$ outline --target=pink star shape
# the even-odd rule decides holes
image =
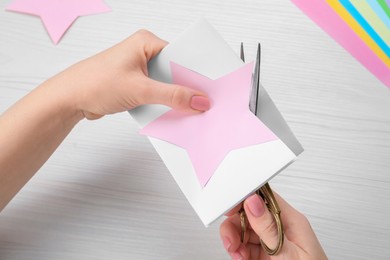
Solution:
[[[209,111],[202,113],[187,113],[171,110],[164,114],[141,129],[140,133],[149,136],[169,142],[185,149],[189,156],[201,186],[205,186],[220,164],[231,150],[242,148],[278,139],[276,135],[269,129],[249,110],[249,100],[253,63],[246,64],[240,68],[216,80],[212,80],[195,72],[176,64],[171,63],[172,78],[174,83],[190,87],[201,91],[207,94],[211,101],[211,107]]]
[[[100,0],[15,0],[6,7],[6,10],[39,16],[47,30],[53,42],[57,44],[64,34],[76,19],[80,16],[101,13],[111,11],[111,9]]]

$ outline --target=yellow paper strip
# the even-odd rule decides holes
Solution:
[[[326,0],[327,4],[332,7],[332,8],[348,25],[367,45],[384,63],[388,67],[390,68],[390,59],[367,33],[352,16],[342,5],[339,1],[335,0]]]
[[[364,18],[377,33],[383,40],[389,47],[390,45],[390,30],[378,16],[375,12],[371,7],[367,1],[357,0],[350,0],[350,1]]]

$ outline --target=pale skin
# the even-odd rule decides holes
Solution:
[[[204,93],[182,86],[154,81],[148,77],[147,63],[165,47],[167,42],[142,29],[118,44],[96,55],[79,62],[44,82],[12,106],[0,116],[0,210],[2,210],[16,194],[40,168],[57,148],[78,122],[84,119],[94,120],[110,114],[126,111],[144,104],[162,104],[189,113],[200,113],[210,109],[210,102]],[[258,233],[271,247],[274,242],[272,237],[273,229],[265,209],[264,217],[254,218],[248,212],[247,204],[249,197],[244,204],[252,228],[250,239],[246,245],[241,244],[237,235],[238,226],[237,215],[233,210],[230,217],[221,225],[221,237],[227,251],[233,258],[242,259],[327,259],[315,235],[306,219],[278,196],[284,214],[282,215],[286,226],[286,243],[278,257],[267,258],[258,245]],[[265,224],[270,226],[264,230]],[[257,200],[258,205],[263,205]]]
[[[327,258],[309,222],[306,217],[291,206],[275,192],[274,193],[281,210],[281,216],[284,228],[284,244],[280,252],[274,256],[267,255],[260,245],[260,237],[269,248],[275,248],[277,244],[278,238],[276,223],[273,216],[265,205],[261,197],[256,194],[251,195],[241,204],[237,206],[228,213],[227,217],[220,227],[220,233],[221,239],[226,250],[230,255],[232,259],[269,260],[325,260]],[[237,212],[243,207],[247,216],[250,225],[245,236],[245,240],[241,244],[241,229],[240,218]]]

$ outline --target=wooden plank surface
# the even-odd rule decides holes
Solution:
[[[114,9],[111,13],[79,18],[57,46],[53,45],[38,18],[4,11],[9,1],[0,1],[0,113],[41,82],[70,65],[112,45],[141,28],[149,29],[169,42],[201,15],[209,20],[237,52],[241,41],[245,42],[248,57],[254,57],[257,43],[261,42],[263,49],[262,82],[306,150],[298,160],[271,182],[272,186],[293,205],[307,215],[330,259],[387,259],[390,254],[390,224],[388,220],[390,209],[390,91],[288,0],[266,1],[200,0],[143,1],[105,0]],[[218,222],[206,229],[199,220],[147,139],[137,134],[138,128],[126,112],[94,121],[82,121],[72,132],[47,163],[0,214],[0,259],[229,259],[219,239]]]

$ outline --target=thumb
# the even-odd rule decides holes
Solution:
[[[208,97],[203,93],[199,91],[183,86],[174,84],[170,84],[161,82],[148,78],[146,78],[146,84],[144,84],[144,89],[141,94],[138,101],[141,104],[160,104],[165,105],[177,110],[186,111],[206,111],[210,109],[210,101]]]
[[[244,208],[249,222],[251,226],[255,232],[269,248],[276,248],[278,241],[278,232],[277,228],[276,223],[272,214],[270,213],[263,200],[259,195],[253,194],[245,200],[244,204]]]

